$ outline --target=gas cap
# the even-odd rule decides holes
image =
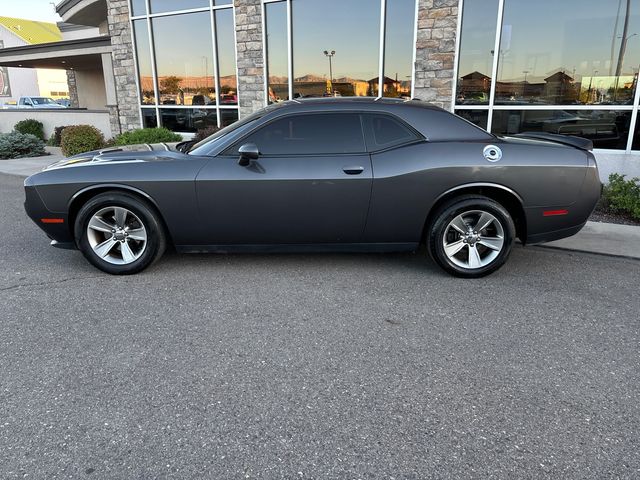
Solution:
[[[502,159],[502,152],[500,148],[494,145],[486,145],[483,150],[483,154],[486,160],[492,162],[496,162]]]

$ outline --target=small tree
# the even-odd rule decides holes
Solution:
[[[165,93],[178,93],[180,89],[180,85],[182,81],[182,78],[175,76],[169,76],[160,80],[160,86],[161,90]]]

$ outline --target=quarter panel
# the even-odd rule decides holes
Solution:
[[[569,147],[541,144],[494,142],[502,149],[503,155],[500,161],[493,163],[486,160],[482,153],[488,142],[435,142],[413,145],[371,155],[374,176],[370,209],[365,236],[365,241],[415,241],[421,237],[425,221],[432,205],[444,193],[461,185],[476,183],[496,184],[509,188],[523,199],[524,207],[566,205],[574,203],[578,197],[586,172],[587,158],[585,152]]]

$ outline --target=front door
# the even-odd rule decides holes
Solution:
[[[209,245],[227,245],[337,243],[356,243],[362,240],[370,198],[372,175],[371,161],[364,144],[360,116],[355,113],[289,115],[259,127],[221,155],[211,160],[199,174],[196,183],[201,216]],[[260,152],[258,159],[245,166],[238,165],[239,146],[249,143],[255,144]]]

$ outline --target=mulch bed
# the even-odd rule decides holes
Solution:
[[[599,222],[612,223],[616,224],[627,225],[640,226],[640,221],[634,219],[627,215],[612,212],[605,208],[600,205],[598,205],[595,210],[592,214],[589,219],[590,221]]]

